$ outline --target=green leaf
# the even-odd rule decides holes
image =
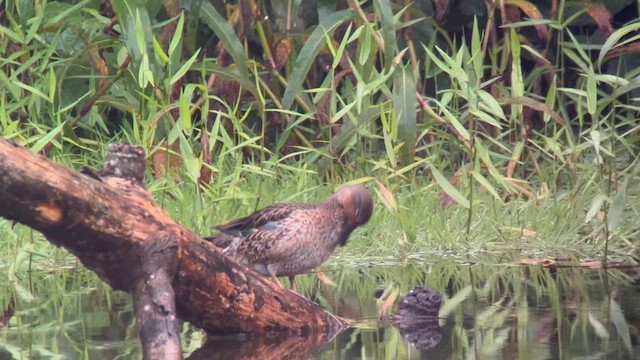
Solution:
[[[178,47],[181,41],[184,24],[184,12],[181,12],[178,21],[178,23],[175,30],[174,35],[169,45],[168,51],[168,55],[171,56]]]
[[[616,46],[616,43],[624,37],[631,33],[635,33],[636,31],[640,29],[640,21],[632,24],[627,25],[613,32],[607,39],[603,45],[598,56],[597,63],[598,67],[602,66],[602,64],[607,53]]]
[[[416,83],[413,72],[410,65],[397,67],[394,73],[393,90],[393,102],[398,131],[398,141],[405,143],[401,150],[400,157],[401,164],[405,166],[413,162],[415,154],[415,147],[417,135],[417,114]]]
[[[610,231],[614,231],[618,229],[622,223],[622,218],[625,206],[627,203],[627,193],[629,189],[631,182],[630,180],[634,180],[640,171],[640,165],[638,162],[634,168],[632,172],[628,175],[625,178],[617,193],[612,197],[611,202],[611,206],[607,217]]]
[[[316,57],[320,51],[325,45],[325,33],[331,33],[340,25],[345,21],[356,16],[355,10],[350,9],[340,11],[336,12],[329,16],[321,20],[319,25],[313,31],[302,48],[293,67],[289,82],[285,90],[282,101],[282,109],[290,109],[296,96],[302,91],[302,86],[308,72],[314,62]]]
[[[50,97],[45,94],[40,90],[16,80],[15,79],[12,83],[30,92],[39,97],[40,97],[48,102],[52,102],[51,101]]]
[[[521,65],[521,47],[517,32],[513,29],[511,29],[510,35],[511,43],[512,67],[511,76],[511,81],[513,92],[515,97],[519,97],[524,96],[524,83],[522,70]],[[516,105],[517,109],[517,115],[521,114],[522,110],[522,105]]]
[[[372,32],[373,32],[372,28],[370,24],[366,24],[362,27],[364,28],[363,36],[360,37],[361,44],[358,48],[358,65],[364,66],[369,58],[372,51],[372,45],[373,37]]]
[[[607,196],[602,194],[599,194],[594,197],[588,210],[585,216],[585,223],[589,222],[601,209],[604,203],[608,198]]]
[[[54,140],[55,137],[61,132],[63,128],[65,123],[63,122],[40,138],[38,140],[30,149],[33,152],[39,152],[46,145],[50,142]]]
[[[552,83],[551,83],[545,99],[545,106],[549,109],[553,109],[555,102],[556,104],[557,82],[557,78],[554,74]],[[551,117],[547,112],[543,112],[543,118],[545,123],[548,122]]]
[[[469,140],[470,139],[470,135],[466,128],[460,122],[447,108],[446,106],[442,106],[439,102],[436,101],[440,110],[441,110],[444,115],[444,116],[454,127],[465,140]]]
[[[129,52],[132,56],[132,63],[137,65],[143,63],[143,57],[153,53],[153,36],[151,28],[151,23],[149,15],[145,6],[145,2],[141,0],[132,0],[128,1],[120,0],[113,0],[111,4],[122,29],[124,34],[125,43]],[[139,78],[142,84],[149,79],[144,79],[149,75],[139,73]]]
[[[241,84],[244,89],[250,92],[257,97],[258,91],[255,84],[250,78],[244,77],[239,69],[235,67],[223,67],[218,65],[214,62],[206,59],[204,63],[195,63],[193,66],[194,70],[202,67],[207,73],[212,73],[221,78],[221,79],[235,81]]]
[[[493,126],[500,128],[502,128],[502,126],[492,117],[488,114],[482,111],[476,109],[470,108],[469,111],[470,114],[475,116],[482,121]]]
[[[153,43],[154,45],[154,50],[156,54],[164,64],[171,64],[171,60],[170,59],[164,51],[161,44],[160,43],[154,35]]]
[[[479,104],[481,109],[485,111],[488,111],[495,116],[503,120],[506,120],[506,117],[502,108],[496,99],[490,94],[482,89],[478,89],[476,92],[481,100]]]
[[[617,332],[615,332],[622,341],[622,343],[627,351],[631,354],[633,351],[632,344],[629,330],[631,326],[626,319],[625,313],[618,302],[614,300],[608,301],[609,312],[609,316]]]
[[[600,132],[594,129],[590,131],[590,136],[592,140],[594,148],[596,154],[596,158],[597,164],[602,164],[603,160],[600,152],[601,148],[601,141]]]
[[[170,84],[172,85],[180,79],[191,67],[197,58],[198,55],[200,51],[199,52],[199,48],[192,56],[192,57],[185,62],[171,78],[170,80]]]
[[[59,13],[55,16],[47,19],[47,24],[56,24],[62,22],[65,18],[67,22],[68,19],[73,13],[80,12],[88,6],[93,0],[85,0],[67,8],[63,11]],[[119,1],[116,0],[111,3],[113,7],[115,12],[115,6]],[[47,4],[50,5],[51,3]]]
[[[384,42],[384,48],[385,68],[388,69],[391,65],[396,52],[397,52],[397,43],[395,33],[395,27],[393,14],[392,10],[391,1],[387,0],[373,0],[374,8],[379,14],[380,20],[382,24],[382,38]]]
[[[478,27],[477,17],[474,17],[471,45],[472,59],[471,59],[476,79],[482,79],[483,75],[483,64],[481,44],[481,40],[480,31]]]
[[[462,288],[443,304],[440,309],[438,315],[442,319],[447,318],[451,315],[460,310],[459,308],[463,306],[461,305],[474,293],[473,286],[469,285],[463,288]]]
[[[497,200],[501,200],[500,196],[496,190],[491,184],[481,173],[476,170],[472,170],[471,173],[475,180],[482,186]]]
[[[586,75],[587,77],[587,87],[586,91],[587,95],[587,108],[590,115],[595,115],[597,108],[597,83],[595,73],[591,64],[589,64],[589,70]]]
[[[181,94],[179,98],[179,114],[182,126],[185,130],[191,129],[191,112],[190,114],[191,99],[193,94],[194,86],[187,86]]]
[[[460,205],[467,209],[470,207],[470,202],[445,178],[435,166],[431,165],[430,169],[436,181],[442,190]]]
[[[232,26],[220,14],[209,1],[202,3],[201,14],[201,18],[218,37],[222,43],[226,51],[230,54],[243,78],[249,80],[249,75],[247,61],[242,44],[236,34]]]

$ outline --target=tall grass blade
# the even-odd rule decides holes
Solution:
[[[416,139],[417,135],[417,114],[416,83],[414,75],[410,65],[407,65],[396,68],[394,73],[393,102],[398,131],[398,141],[404,144],[400,151],[400,160],[403,167],[414,161]]]
[[[314,30],[301,50],[293,67],[289,82],[285,90],[282,101],[282,109],[290,109],[296,96],[302,91],[302,86],[308,72],[314,62],[316,57],[320,51],[326,44],[325,33],[333,33],[334,30],[345,21],[354,17],[357,14],[352,9],[348,9],[336,12],[320,21],[320,23]]]
[[[201,18],[218,37],[222,43],[226,51],[228,51],[233,59],[238,70],[244,79],[250,80],[247,62],[243,47],[232,26],[220,14],[213,6],[210,2],[203,2],[201,9]]]
[[[467,209],[471,206],[469,200],[462,195],[442,174],[436,167],[432,165],[430,169],[436,181],[442,190],[460,205]]]
[[[382,38],[384,42],[384,50],[385,68],[388,69],[391,65],[396,52],[397,52],[397,43],[395,37],[395,27],[393,14],[390,0],[374,0],[374,7],[379,12],[382,25]]]

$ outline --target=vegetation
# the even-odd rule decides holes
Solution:
[[[446,259],[454,262],[509,263],[524,257],[560,257],[634,260],[638,226],[637,174],[640,125],[638,121],[638,3],[627,0],[602,2],[530,1],[283,1],[244,0],[225,3],[221,1],[161,2],[128,1],[0,2],[0,93],[0,134],[72,167],[100,167],[105,142],[126,142],[144,146],[150,159],[149,188],[164,207],[186,226],[205,236],[215,224],[276,201],[312,201],[323,197],[344,182],[365,182],[378,196],[374,216],[328,264],[329,275],[342,286],[368,291],[358,286],[358,278],[339,275],[370,264],[366,274],[378,289],[394,279],[399,264],[410,264],[420,271],[412,279],[425,279],[428,267]],[[28,267],[52,269],[76,264],[63,250],[53,248],[28,229],[5,222],[0,225],[1,267],[8,269],[17,293],[24,285],[17,272]],[[316,277],[308,277],[304,286],[312,288]]]
[[[635,21],[615,29],[610,16],[637,11],[632,2],[566,4],[553,1],[550,9],[541,2],[470,2],[410,5],[380,0],[361,3],[243,1],[225,6],[214,2],[147,4],[143,2],[90,2],[8,3],[3,15],[0,104],[1,134],[71,166],[98,166],[105,142],[129,142],[146,147],[155,179],[150,185],[161,200],[168,196],[201,206],[216,222],[275,200],[317,200],[326,182],[334,186],[347,181],[372,183],[380,196],[379,216],[389,219],[383,230],[395,230],[394,242],[424,249],[420,234],[430,231],[416,209],[428,207],[442,213],[466,212],[466,220],[434,237],[444,245],[455,247],[494,232],[500,225],[477,225],[481,219],[505,219],[498,214],[514,206],[560,207],[559,218],[546,221],[577,234],[536,238],[545,243],[590,243],[597,254],[610,238],[620,246],[637,230],[622,226],[633,183],[638,144],[635,99],[637,71],[634,53],[638,25]],[[406,203],[404,194],[440,190],[440,200]],[[589,224],[581,237],[575,229],[582,215]],[[522,216],[519,228],[526,230],[531,219]],[[494,216],[485,217],[486,208],[494,209]],[[466,22],[453,15],[461,10]],[[195,230],[207,231],[202,222]],[[470,10],[481,17],[467,16]]]

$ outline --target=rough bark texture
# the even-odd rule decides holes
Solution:
[[[49,241],[67,249],[115,289],[133,292],[135,302],[155,307],[156,313],[141,318],[137,311],[142,333],[146,331],[157,334],[159,324],[173,316],[172,290],[175,296],[177,316],[212,334],[285,332],[303,334],[321,332],[333,335],[344,329],[346,322],[334,316],[307,299],[280,287],[257,273],[235,263],[210,244],[172,220],[153,200],[149,194],[141,185],[140,166],[134,162],[129,170],[111,168],[112,162],[108,159],[103,173],[96,174],[89,171],[82,174],[54,163],[0,138],[0,216],[25,224],[43,233]],[[175,323],[170,323],[163,329],[169,343],[179,336]],[[132,160],[140,149],[133,148]],[[114,149],[128,151],[126,147]]]
[[[131,290],[139,332],[145,359],[182,359],[182,354],[180,336],[180,329],[177,319],[174,293],[171,283],[172,277],[176,264],[177,243],[171,238],[157,238],[147,241],[141,253],[142,257],[140,262],[142,266],[143,274],[134,281]]]

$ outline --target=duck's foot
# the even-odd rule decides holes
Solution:
[[[317,272],[317,277],[319,281],[325,285],[332,287],[336,287],[336,284],[323,272],[319,270]]]

